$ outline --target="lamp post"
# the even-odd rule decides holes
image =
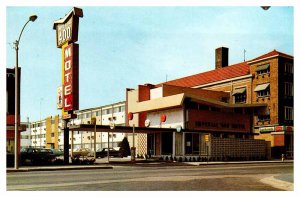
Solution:
[[[23,27],[19,36],[18,41],[17,39],[14,43],[16,52],[16,58],[15,77],[15,146],[14,153],[15,157],[14,159],[15,165],[14,165],[17,170],[19,166],[18,165],[18,127],[19,123],[18,118],[18,110],[19,112],[18,106],[19,108],[18,102],[19,92],[18,94],[19,89],[18,76],[18,54],[20,39],[22,34],[25,27],[30,21],[34,22],[37,18],[37,16],[35,15],[31,15],[28,20]]]
[[[40,126],[39,124],[40,128],[40,137],[39,135],[40,141],[40,148],[42,148],[42,124],[41,111],[41,104],[43,100],[43,98],[40,98]]]

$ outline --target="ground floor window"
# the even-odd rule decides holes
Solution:
[[[183,144],[182,143],[183,134],[181,133],[176,133],[175,136],[175,155],[181,155],[183,154],[182,147]]]
[[[185,154],[188,155],[206,155],[207,153],[207,143],[205,142],[205,138],[203,133],[186,133],[185,136]]]

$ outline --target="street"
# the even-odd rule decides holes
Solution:
[[[53,191],[133,191],[225,191],[268,191],[293,190],[293,187],[289,188],[285,185],[281,185],[282,181],[287,181],[289,186],[293,181],[293,163],[272,163],[250,164],[238,164],[204,165],[199,166],[185,165],[177,165],[153,163],[151,164],[119,165],[114,165],[112,169],[71,170],[55,171],[16,172],[11,173],[7,173],[7,191],[14,191],[18,190],[25,191],[30,190]]]

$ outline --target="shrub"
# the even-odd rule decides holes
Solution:
[[[122,157],[126,157],[130,155],[131,155],[131,153],[129,143],[127,137],[124,137],[121,143],[120,144],[120,150],[119,150]]]

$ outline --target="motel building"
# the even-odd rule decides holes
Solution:
[[[138,128],[149,128],[146,132],[137,134],[138,154],[145,154],[173,158],[185,157],[196,158],[207,157],[212,160],[235,159],[258,159],[281,158],[282,153],[288,158],[293,158],[293,57],[289,55],[274,50],[251,60],[228,66],[228,48],[222,47],[216,50],[216,64],[213,70],[154,85],[150,84],[139,85],[136,89],[126,89],[126,113],[134,114],[132,119],[126,119],[126,123],[130,128],[134,125]],[[156,128],[155,132],[151,132],[152,128]]]

